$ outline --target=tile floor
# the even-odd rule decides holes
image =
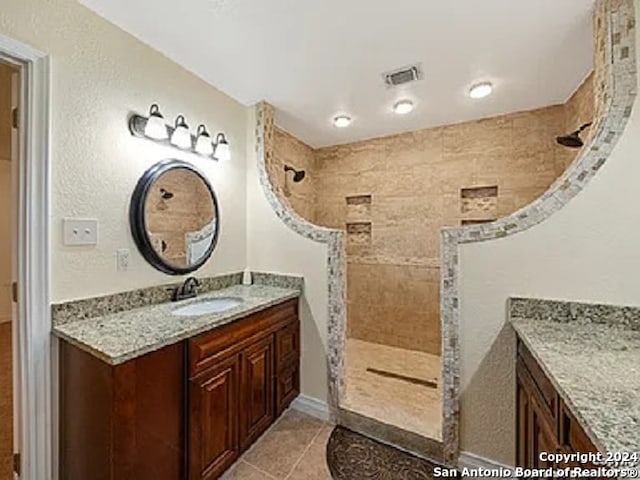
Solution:
[[[326,445],[334,425],[289,408],[272,426],[240,459],[221,479],[226,480],[332,480],[326,462]]]
[[[354,339],[347,339],[346,372],[346,394],[342,407],[355,412],[424,436],[442,441],[441,357],[435,355],[372,343]],[[413,383],[403,379],[391,378],[367,371],[368,367],[424,381],[436,382],[439,388],[433,388],[420,384]]]
[[[13,478],[12,471],[13,434],[12,411],[12,365],[11,330],[11,323],[0,323],[0,480],[10,480]]]

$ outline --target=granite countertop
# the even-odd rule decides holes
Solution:
[[[524,312],[511,312],[510,321],[519,336],[540,364],[596,446],[604,452],[640,452],[640,323],[619,317],[612,321],[608,312],[599,320],[596,308],[588,308],[586,318],[582,316],[579,307],[569,319],[561,315],[529,316]]]
[[[223,325],[269,307],[300,296],[300,290],[259,285],[244,286],[237,285],[200,295],[196,298],[183,301],[157,304],[116,313],[54,326],[53,333],[59,337],[112,365],[116,365]],[[217,297],[237,297],[243,300],[241,304],[224,312],[185,317],[172,314],[172,310],[196,302]]]

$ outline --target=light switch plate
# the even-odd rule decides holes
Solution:
[[[98,239],[98,219],[86,219],[66,218],[63,220],[64,244],[69,246],[90,245],[97,245]]]

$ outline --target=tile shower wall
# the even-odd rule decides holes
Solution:
[[[440,227],[488,222],[505,216],[530,203],[543,193],[574,159],[577,151],[558,146],[554,137],[574,130],[593,116],[593,77],[589,76],[566,104],[381,138],[313,150],[285,132],[276,131],[276,159],[270,175],[278,190],[299,214],[314,223],[347,230],[348,337],[435,354],[440,354],[439,290],[440,286]],[[282,163],[307,169],[308,185],[296,184],[288,196],[284,189]]]
[[[552,183],[564,166],[564,152],[554,144],[554,137],[565,132],[564,107],[556,106],[538,110],[414,132],[352,144],[320,149],[316,152],[317,168],[316,174],[317,198],[316,223],[342,229],[351,222],[371,222],[370,241],[348,241],[348,335],[353,338],[436,354],[440,353],[439,288],[439,231],[441,227],[459,225],[463,222],[489,221],[508,214],[532,201]],[[347,196],[371,195],[370,212],[352,212],[348,204]]]
[[[314,221],[315,207],[315,166],[316,162],[313,149],[283,130],[275,128],[274,135],[275,154],[272,162],[267,165],[269,175],[280,197],[288,202],[299,215],[312,222]],[[289,172],[285,176],[284,165],[288,165],[298,170],[304,170],[306,174],[304,179],[298,183],[293,183],[293,173]]]

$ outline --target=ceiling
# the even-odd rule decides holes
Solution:
[[[84,4],[247,106],[264,99],[277,107],[277,123],[313,147],[331,145],[539,107],[564,102],[592,68],[592,0],[393,0],[192,0],[180,2],[173,0],[81,0]],[[421,62],[424,80],[390,90],[383,84],[382,72]],[[495,84],[494,94],[482,100],[472,100],[466,95],[471,84],[488,80]],[[392,113],[392,105],[400,98],[411,98],[417,108],[405,117]],[[330,120],[338,113],[348,113],[354,120],[350,127],[338,130]]]

